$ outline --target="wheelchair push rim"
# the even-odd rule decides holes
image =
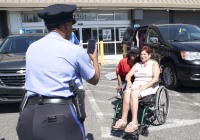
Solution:
[[[159,124],[161,125],[165,123],[169,112],[169,97],[167,89],[163,86],[162,86],[158,92],[156,98],[156,117]]]

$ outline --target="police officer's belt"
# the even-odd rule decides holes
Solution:
[[[44,96],[38,95],[40,96],[32,96],[28,98],[28,102],[27,105],[32,105],[39,104],[43,105],[41,104],[73,104],[72,99],[72,97],[67,98],[61,97],[50,97]]]

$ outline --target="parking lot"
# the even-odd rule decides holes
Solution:
[[[160,126],[149,126],[150,133],[148,137],[140,136],[140,140],[146,140],[144,139],[153,140],[200,140],[200,135],[199,131],[200,127],[200,88],[182,87],[175,91],[169,90],[170,104],[169,115],[165,124]],[[84,83],[84,88],[86,91],[86,105],[87,117],[85,123],[85,127],[87,139],[93,140],[116,140],[121,139],[120,137],[112,136],[110,130],[114,113],[114,108],[117,101],[116,96],[116,92],[117,80],[109,80],[104,76],[107,74],[115,71],[116,65],[112,64],[113,65],[105,65],[101,66],[101,77],[98,85],[96,86],[89,85],[88,83]],[[18,110],[19,104],[14,104],[12,105],[0,105],[0,138],[4,138],[7,140],[18,140],[15,130],[17,121],[19,114]]]

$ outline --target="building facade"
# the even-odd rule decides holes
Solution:
[[[80,40],[82,46],[86,48],[88,39],[96,39],[99,43],[100,39],[104,41],[104,51],[107,58],[112,58],[122,53],[121,43],[123,36],[123,34],[127,27],[134,27],[143,25],[147,24],[174,23],[179,23],[194,24],[200,26],[200,0],[0,0],[0,38],[4,38],[10,34],[29,33],[43,33],[47,32],[43,22],[37,15],[38,11],[47,6],[53,4],[57,3],[76,4],[78,8],[74,15],[77,21],[77,22],[73,27],[74,32],[75,32]]]

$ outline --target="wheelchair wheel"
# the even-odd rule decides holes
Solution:
[[[115,122],[120,119],[122,115],[122,101],[119,101],[116,106],[115,109],[113,121],[111,126],[112,132],[114,132],[113,130],[113,126],[117,123]]]
[[[117,105],[115,109],[114,117],[114,121],[116,121],[122,117],[122,105],[123,107],[122,103],[123,104],[121,100]]]
[[[157,92],[156,97],[156,117],[159,124],[161,125],[165,123],[169,112],[169,97],[167,89],[163,86],[160,86]]]

